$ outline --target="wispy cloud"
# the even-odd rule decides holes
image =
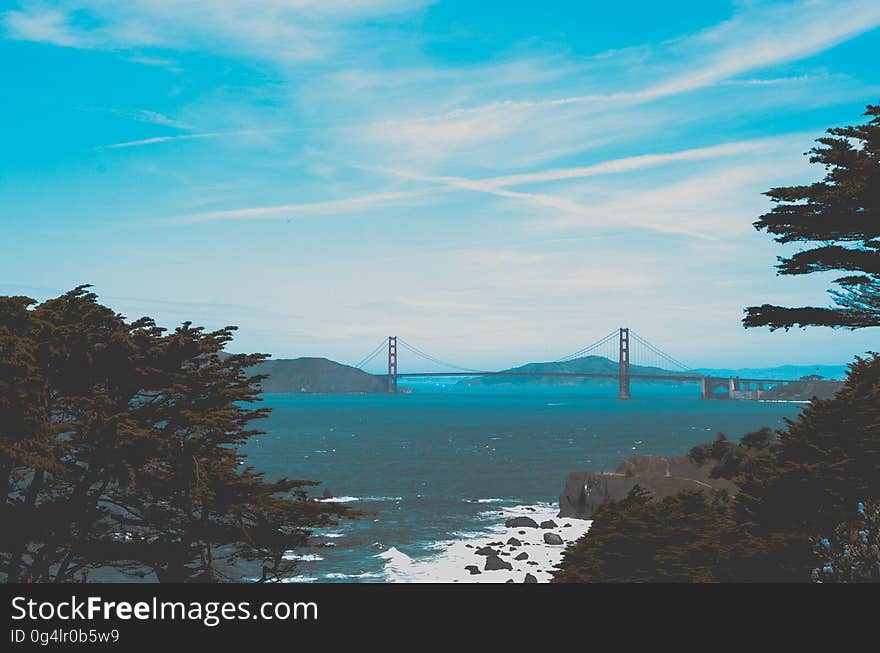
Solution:
[[[372,142],[384,141],[399,145],[401,149],[430,145],[491,142],[517,135],[538,123],[560,122],[565,129],[571,126],[573,118],[585,125],[596,121],[600,129],[605,122],[598,114],[654,102],[714,86],[735,82],[737,76],[808,57],[876,28],[880,23],[880,4],[875,0],[813,1],[752,7],[725,22],[704,31],[675,40],[631,62],[626,52],[622,54],[619,69],[599,77],[588,74],[569,78],[572,86],[596,85],[622,87],[616,90],[575,94],[561,94],[554,88],[544,90],[545,97],[516,97],[454,108],[446,112],[415,116],[405,116],[368,125],[365,133]],[[778,80],[747,80],[743,84],[771,86]],[[819,77],[800,76],[791,81],[806,82]],[[519,96],[529,93],[529,88],[516,90]]]
[[[340,27],[353,22],[414,10],[427,3],[420,0],[347,0],[343,2],[328,2],[321,0],[263,0],[258,7],[248,0],[213,0],[208,5],[201,0],[131,0],[125,3],[107,2],[103,0],[59,0],[49,7],[42,1],[21,0],[18,8],[4,12],[2,24],[8,37],[76,48],[120,50],[155,47],[185,50],[201,49],[219,52],[233,51],[270,60],[286,62],[316,60],[338,50],[344,34]]]
[[[221,221],[231,221],[277,219],[284,219],[324,215],[345,214],[411,199],[424,194],[419,192],[388,192],[384,193],[367,194],[336,200],[242,208],[196,213],[172,217],[163,221],[177,223],[197,223]]]
[[[221,132],[212,132],[154,137],[99,146],[96,149],[100,150],[105,149],[116,149],[146,146],[175,141],[180,141],[210,139],[252,137],[257,137],[275,134],[287,133],[289,130],[280,129],[278,130],[268,130],[255,129],[251,130],[240,130]]]

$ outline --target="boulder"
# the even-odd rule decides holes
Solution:
[[[497,555],[497,551],[490,546],[486,546],[480,548],[475,551],[476,555],[489,556]]]
[[[555,522],[551,520],[547,520],[540,523],[540,528],[545,529],[553,529],[558,528],[558,526]]]
[[[529,517],[523,517],[517,517],[509,519],[505,522],[505,525],[512,528],[519,527],[538,528],[539,526],[537,522]]]
[[[466,568],[464,569],[468,570],[471,575],[475,575],[480,574],[482,573],[476,565],[469,565],[464,567]]]
[[[516,538],[512,537],[508,539],[507,544],[511,546],[521,546],[522,542]]]
[[[563,541],[561,537],[554,533],[544,533],[543,539],[546,544],[555,545],[562,545]]]
[[[484,571],[507,570],[512,570],[513,568],[511,563],[501,559],[498,555],[491,556],[487,556]]]
[[[529,573],[527,573],[523,581],[523,583],[536,583],[538,582],[537,578],[533,575]]]
[[[519,561],[528,559],[529,555],[525,552],[523,552],[513,558]]]

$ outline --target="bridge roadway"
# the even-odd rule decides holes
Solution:
[[[612,373],[544,372],[481,371],[480,371],[473,372],[439,372],[397,373],[397,378],[461,377],[477,377],[484,376],[507,377],[557,377],[618,379],[620,374]],[[630,379],[698,382],[708,378],[720,380],[727,377],[715,377],[696,375],[671,375],[629,374]],[[791,383],[791,379],[784,380],[778,379],[754,379],[738,377],[733,377],[738,384],[778,384]],[[386,374],[375,375],[386,379]]]

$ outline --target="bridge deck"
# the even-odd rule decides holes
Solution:
[[[494,371],[480,371],[478,372],[435,372],[401,373],[397,374],[398,378],[464,377],[559,377],[582,378],[597,378],[618,379],[620,375],[612,373],[545,372],[516,372]],[[697,375],[666,375],[630,374],[630,379],[679,381],[698,382],[705,378],[724,379],[728,377],[708,377]],[[738,377],[734,377],[738,382],[755,383],[766,383],[775,384],[792,382],[791,379],[784,380],[778,379],[757,379]],[[384,373],[376,376],[387,377]]]

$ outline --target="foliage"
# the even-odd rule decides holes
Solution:
[[[844,387],[832,400],[815,400],[779,434],[779,441],[770,447],[770,455],[737,479],[740,490],[733,505],[734,512],[743,534],[743,549],[738,570],[744,580],[800,580],[807,577],[816,563],[809,539],[819,533],[827,533],[848,516],[852,506],[865,497],[872,498],[880,497],[880,357],[874,355],[851,364]]]
[[[554,572],[553,582],[708,582],[717,581],[726,551],[735,535],[721,495],[711,499],[704,491],[686,490],[659,501],[653,501],[649,493],[636,485],[624,499],[605,503],[596,513],[590,531],[565,552],[558,571]]]
[[[259,400],[258,377],[246,371],[266,355],[228,355],[223,350],[232,338],[234,326],[208,332],[186,323],[169,334],[147,317],[131,322],[98,303],[96,295],[82,287],[38,305],[28,298],[0,297],[0,425],[0,469],[4,491],[0,517],[4,524],[15,524],[0,535],[0,563],[8,581],[65,582],[96,568],[112,568],[134,577],[153,575],[160,581],[214,581],[233,578],[227,564],[239,558],[260,566],[261,580],[280,579],[294,569],[283,553],[307,545],[309,529],[329,523],[333,517],[354,515],[348,508],[309,500],[306,489],[314,482],[285,479],[270,481],[245,464],[239,448],[259,431],[253,425],[268,412],[251,406]]]
[[[555,580],[561,582],[598,581],[755,581],[805,582],[820,562],[811,543],[819,533],[837,532],[840,538],[851,532],[851,508],[866,497],[875,502],[880,495],[880,356],[874,355],[853,362],[843,388],[832,400],[816,400],[777,434],[766,429],[745,435],[739,443],[730,443],[724,436],[690,451],[691,460],[699,464],[713,464],[712,476],[733,479],[739,488],[732,500],[716,494],[710,502],[708,495],[682,493],[653,503],[644,491],[600,507],[589,532],[567,551]],[[693,568],[684,569],[682,560]]]
[[[824,561],[812,571],[811,577],[814,582],[880,582],[880,504],[858,502],[854,516],[836,527],[832,538],[813,538],[814,553]]]
[[[880,106],[869,106],[865,114],[870,119],[862,125],[831,129],[809,153],[811,162],[823,165],[827,171],[824,180],[809,185],[774,188],[766,193],[775,203],[773,209],[753,223],[757,229],[766,231],[781,243],[804,242],[816,245],[781,259],[778,266],[779,274],[796,275],[829,272],[844,272],[835,282],[839,288],[830,291],[835,306],[787,308],[767,304],[748,308],[743,322],[746,327],[768,326],[772,329],[811,326],[843,327],[853,329],[880,325]]]

